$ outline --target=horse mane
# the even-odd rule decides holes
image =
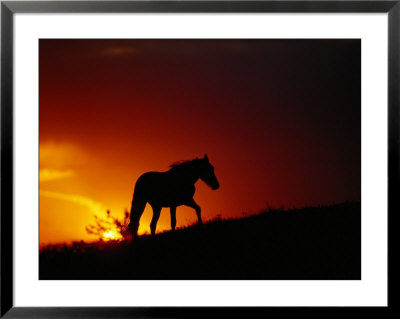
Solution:
[[[197,158],[196,159],[188,160],[184,160],[176,162],[175,162],[169,166],[171,170],[179,169],[181,168],[185,168],[193,164],[198,162],[201,159]]]

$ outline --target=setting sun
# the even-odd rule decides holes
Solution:
[[[115,240],[119,240],[123,239],[123,237],[119,231],[114,229],[109,229],[111,230],[108,230],[103,233],[102,234],[102,238],[104,241]]]

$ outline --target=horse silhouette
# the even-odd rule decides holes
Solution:
[[[149,203],[153,211],[153,216],[150,224],[151,234],[154,235],[162,207],[170,207],[171,223],[171,228],[175,231],[176,223],[176,207],[184,205],[195,209],[199,224],[202,225],[201,212],[201,208],[193,199],[195,188],[194,184],[200,179],[210,186],[214,190],[219,189],[219,183],[214,173],[214,168],[209,161],[206,154],[203,158],[180,162],[171,165],[169,170],[165,172],[157,172],[153,171],[142,174],[136,182],[134,190],[130,214],[130,220],[128,228],[132,233],[132,237],[136,237],[139,226],[140,219],[147,203]]]

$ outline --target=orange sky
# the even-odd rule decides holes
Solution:
[[[94,223],[94,215],[103,216],[108,208],[114,216],[122,218],[125,209],[129,210],[134,184],[141,174],[149,170],[165,171],[171,163],[208,155],[221,186],[219,190],[214,191],[202,182],[197,181],[195,199],[201,207],[204,220],[215,218],[219,213],[225,218],[242,216],[242,212],[257,213],[268,206],[296,207],[359,200],[361,195],[361,94],[360,68],[361,48],[359,40],[40,40],[39,92],[40,142],[40,244],[96,239],[85,231],[86,225]],[[177,227],[196,222],[196,215],[192,208],[179,207],[177,211]],[[149,232],[151,210],[147,207],[141,221],[140,233]],[[157,230],[170,229],[169,214],[163,208]]]

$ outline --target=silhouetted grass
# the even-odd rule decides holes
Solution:
[[[154,237],[142,236],[131,242],[110,242],[93,244],[77,243],[72,247],[63,246],[47,247],[40,252],[39,279],[109,279],[113,280],[126,279],[210,279],[247,279],[289,280],[298,279],[308,280],[317,279],[327,280],[334,279],[361,279],[361,203],[346,203],[337,205],[305,208],[287,211],[271,209],[267,212],[239,219],[224,220],[220,217],[200,227],[195,226],[158,234]]]

